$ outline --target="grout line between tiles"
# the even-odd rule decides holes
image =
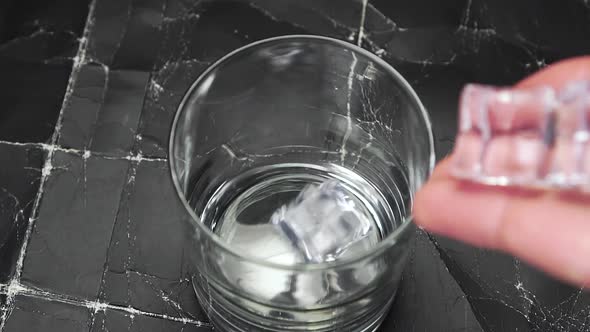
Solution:
[[[368,0],[362,0],[362,6],[361,17],[357,42],[357,46],[361,46],[364,38],[365,27],[366,13],[367,8],[368,4]]]
[[[99,286],[97,302],[103,296],[106,286],[106,277],[109,270],[109,260],[111,256],[115,231],[123,203],[123,199],[128,197],[128,186],[135,185],[134,181],[130,181],[130,179],[135,177],[137,171],[138,163],[130,163],[127,168],[126,177],[128,179],[124,185],[119,196],[118,204],[114,218],[113,225],[111,230],[104,264]],[[128,294],[127,300],[129,300],[129,277],[127,272],[125,274],[128,285],[127,296]],[[95,316],[92,316],[90,324],[91,330],[95,322]],[[128,234],[127,241],[129,241],[129,232]],[[129,258],[129,251],[128,253],[127,252]]]
[[[169,160],[165,158],[147,157],[140,154],[135,155],[131,154],[127,156],[117,156],[106,153],[98,152],[87,150],[81,150],[68,148],[64,148],[57,145],[54,145],[42,143],[23,143],[4,141],[0,140],[0,145],[7,145],[25,147],[32,147],[36,148],[41,149],[47,152],[51,150],[64,153],[73,154],[87,158],[91,156],[104,159],[115,160],[124,160],[140,162],[146,161],[149,162],[166,162]]]
[[[44,144],[45,145],[47,144],[39,143],[32,143],[26,142],[28,143],[16,142],[6,141],[0,140],[0,144],[5,145],[15,146],[20,147],[32,147],[43,148]]]
[[[63,295],[64,294],[54,293],[49,291],[28,287],[19,283],[12,286],[17,290],[19,295],[67,304],[80,307],[84,307],[90,310],[94,313],[101,312],[108,310],[123,312],[132,316],[140,315],[153,318],[166,320],[180,323],[193,325],[201,327],[211,327],[210,323],[194,319],[170,316],[165,314],[161,314],[140,310],[132,307],[120,306],[98,301],[91,301]]]
[[[97,0],[93,0],[89,6],[88,14],[85,26],[78,48],[76,55],[73,60],[72,69],[54,131],[52,135],[50,145],[48,146],[46,159],[41,174],[39,188],[33,204],[27,227],[16,263],[14,275],[7,288],[6,310],[0,317],[0,332],[4,331],[5,325],[14,305],[14,298],[19,292],[19,286],[22,273],[25,256],[40,204],[45,184],[52,170],[52,159],[55,152],[55,145],[59,137],[62,123],[64,110],[68,103],[70,98],[81,67],[85,63],[88,43],[88,38],[92,24],[92,19]]]

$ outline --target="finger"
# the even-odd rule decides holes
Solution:
[[[416,195],[415,200],[414,216],[417,224],[432,232],[459,239],[480,247],[495,248],[494,240],[496,229],[495,223],[501,216],[500,211],[502,211],[510,198],[510,191],[491,187],[487,188],[476,184],[459,182],[447,177],[431,181]]]
[[[535,191],[525,191],[507,188],[486,188],[473,184],[460,183],[448,178],[440,178],[426,185],[416,196],[414,215],[417,224],[432,232],[459,239],[477,246],[504,250],[512,253],[547,271],[555,276],[574,283],[583,285],[590,282],[590,241],[590,222],[588,201],[572,199],[563,199],[551,193]]]
[[[451,159],[448,157],[437,163],[430,178],[431,181],[442,178],[447,178],[450,176],[451,172],[452,163]]]

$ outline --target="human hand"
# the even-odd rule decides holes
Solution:
[[[414,219],[418,225],[429,231],[461,240],[476,246],[501,250],[512,254],[546,271],[554,276],[583,287],[590,284],[590,195],[543,190],[488,186],[456,180],[450,173],[450,161],[448,157],[437,165],[431,178],[418,193],[414,205]],[[582,57],[564,61],[548,67],[517,84],[514,88],[527,88],[544,85],[560,88],[572,81],[590,79],[590,57]]]

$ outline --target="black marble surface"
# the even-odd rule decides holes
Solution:
[[[418,0],[410,1],[376,0],[153,0],[5,0],[0,3],[0,251],[0,331],[170,331],[212,331],[192,292],[179,241],[181,208],[176,200],[168,175],[166,146],[170,123],[182,95],[197,76],[216,59],[239,46],[268,37],[289,34],[320,34],[359,44],[387,60],[411,82],[429,111],[434,124],[439,159],[452,149],[456,123],[457,98],[462,85],[470,81],[506,85],[556,60],[590,52],[590,3],[586,0]],[[411,254],[396,301],[381,331],[559,331],[590,331],[590,293],[558,282],[507,255],[478,249],[420,232],[413,242]]]

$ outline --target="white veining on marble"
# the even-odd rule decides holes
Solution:
[[[39,188],[32,207],[32,216],[29,218],[27,227],[19,254],[16,263],[15,270],[15,274],[10,282],[6,293],[7,297],[7,308],[0,318],[0,331],[3,331],[7,318],[13,309],[15,296],[21,292],[20,279],[22,274],[24,261],[27,249],[38,211],[46,182],[53,168],[52,161],[55,151],[55,146],[59,138],[62,125],[63,114],[69,102],[73,92],[74,85],[78,76],[79,71],[86,60],[86,54],[88,43],[88,37],[93,22],[92,19],[97,0],[93,0],[90,5],[88,17],[76,56],[74,58],[72,69],[54,131],[50,140],[50,144],[46,148],[47,154],[42,171]]]
[[[366,12],[368,3],[368,0],[362,0],[362,7],[360,24],[359,29],[357,42],[357,46],[361,46],[364,37],[365,29]]]
[[[108,310],[120,311],[129,315],[129,317],[139,315],[187,324],[204,327],[210,327],[209,323],[185,317],[177,317],[140,310],[132,307],[115,305],[99,301],[91,301],[68,296],[44,290],[23,285],[17,282],[10,286],[16,294],[28,296],[45,300],[77,306],[81,306],[89,309],[91,313],[104,312]]]

